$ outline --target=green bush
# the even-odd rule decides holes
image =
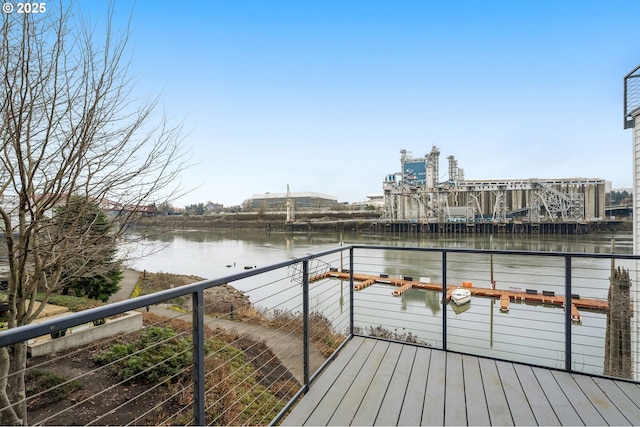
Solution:
[[[37,394],[44,393],[37,398],[44,404],[49,404],[57,402],[67,398],[74,392],[82,388],[82,384],[76,380],[67,381],[64,377],[52,372],[35,369],[27,372],[26,379],[30,384],[27,388],[27,396],[33,396]]]
[[[121,287],[118,283],[120,282],[124,275],[122,270],[118,266],[104,275],[97,275],[93,277],[81,278],[74,281],[71,287],[76,296],[80,297],[85,296],[91,299],[100,301],[107,302],[110,296],[118,292]]]
[[[150,382],[160,382],[180,373],[192,365],[192,348],[191,339],[177,337],[175,331],[168,327],[149,327],[141,331],[139,339],[134,342],[114,345],[108,350],[93,357],[94,362],[101,364],[113,363],[113,367],[121,380],[141,379]]]

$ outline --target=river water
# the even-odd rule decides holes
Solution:
[[[408,247],[457,248],[594,253],[611,253],[632,254],[632,236],[628,234],[540,235],[420,235],[395,234],[283,233],[247,230],[237,231],[199,231],[175,231],[144,239],[134,251],[136,255],[150,254],[130,261],[130,267],[139,270],[194,275],[209,279],[218,278],[241,272],[246,268],[264,266],[348,244],[360,244]],[[500,312],[499,301],[490,298],[474,297],[471,303],[461,309],[450,305],[447,311],[447,345],[449,349],[557,368],[564,367],[565,310],[544,305],[518,304],[512,301],[509,312]],[[365,330],[379,325],[402,334],[409,333],[438,348],[443,342],[441,293],[437,292],[411,289],[400,297],[390,297],[392,288],[386,285],[375,285],[354,294],[357,324]],[[503,255],[490,262],[500,289],[511,288],[549,290],[564,294],[563,259],[555,261],[545,257],[516,258]],[[418,277],[427,276],[437,284],[441,278],[440,254],[410,252],[374,251],[372,258],[363,257],[355,268],[356,272],[376,275],[384,273],[396,278],[406,274]],[[603,374],[606,313],[582,312],[582,322],[572,325],[572,367],[578,371]],[[607,300],[609,260],[576,260],[572,293],[580,292],[592,298]],[[488,287],[490,271],[487,255],[470,255],[449,254],[447,284],[473,280],[474,286]],[[328,280],[323,284],[313,287],[311,297],[312,310],[323,311],[334,324],[342,324],[348,309],[344,302],[348,291],[347,282],[341,283],[336,293],[337,280]],[[260,285],[255,280],[233,283],[242,290],[248,292],[253,303],[272,307],[281,305],[294,311],[300,307],[286,307],[286,301],[295,299],[291,293],[300,289],[285,290],[281,293],[268,290],[260,291]],[[272,275],[261,275],[258,280],[276,283],[281,279]]]
[[[195,275],[209,279],[229,275],[246,266],[264,266],[304,255],[338,247],[341,241],[345,244],[362,244],[417,247],[544,251],[594,253],[611,253],[611,239],[615,236],[615,253],[632,254],[632,236],[627,234],[537,235],[436,235],[325,233],[282,233],[248,230],[220,231],[181,231],[168,232],[144,239],[134,252],[136,259],[131,260],[130,267],[141,271],[162,272]]]

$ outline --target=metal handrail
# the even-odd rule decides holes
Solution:
[[[157,292],[153,294],[141,296],[127,300],[113,303],[107,305],[73,313],[58,319],[46,320],[37,324],[31,324],[0,332],[0,347],[6,346],[64,329],[103,318],[142,308],[174,298],[196,293],[206,289],[255,276],[316,258],[339,252],[345,248],[338,248],[329,250],[250,270],[216,279],[211,279]]]

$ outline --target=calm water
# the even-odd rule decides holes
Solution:
[[[596,253],[611,253],[611,234],[549,236],[548,235],[462,236],[409,236],[405,234],[385,235],[358,234],[282,233],[246,230],[236,231],[199,231],[173,231],[146,240],[135,249],[135,254],[148,256],[133,260],[130,264],[133,269],[181,274],[189,274],[211,279],[235,273],[247,266],[264,266],[304,255],[338,247],[341,241],[346,245],[352,243],[390,246],[516,250]],[[632,254],[632,235],[618,233],[615,237],[615,253]]]
[[[140,270],[196,275],[206,278],[218,278],[243,271],[246,266],[264,266],[339,246],[340,242],[377,245],[427,247],[598,253],[610,253],[612,234],[570,235],[430,236],[298,233],[280,233],[260,231],[178,231],[147,239],[134,252],[151,254],[131,262],[130,267]],[[559,368],[564,366],[564,309],[512,302],[508,313],[500,312],[499,301],[475,296],[464,308],[449,307],[447,311],[447,345],[451,349]],[[354,294],[356,324],[364,329],[381,325],[400,334],[410,333],[436,347],[442,344],[442,309],[439,292],[411,290],[400,297],[391,297],[392,286],[377,284]],[[564,278],[563,261],[540,257],[495,256],[491,263],[486,255],[449,254],[448,283],[473,282],[475,286],[488,287],[492,269],[499,288],[550,290],[564,295]],[[385,251],[372,252],[356,259],[355,272],[377,275],[428,277],[435,283],[442,283],[440,254]],[[582,311],[582,323],[572,327],[573,369],[590,373],[602,374],[606,314]],[[299,311],[299,289],[279,272],[235,283],[236,287],[248,291],[253,304]],[[344,324],[348,306],[348,284],[334,279],[314,284],[311,291],[311,309],[324,312],[338,327]],[[573,265],[573,292],[590,298],[607,299],[609,260],[576,260]],[[615,253],[632,254],[632,235],[619,233],[615,238]],[[339,258],[330,259],[333,266],[339,266]],[[262,282],[271,284],[262,288]]]

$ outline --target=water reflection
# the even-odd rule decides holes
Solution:
[[[415,303],[423,303],[426,309],[430,309],[432,315],[436,315],[437,313],[441,312],[440,297],[439,293],[435,292],[429,292],[415,289],[411,289],[400,296],[401,300],[401,306],[402,311],[407,311],[408,305],[418,305]]]

